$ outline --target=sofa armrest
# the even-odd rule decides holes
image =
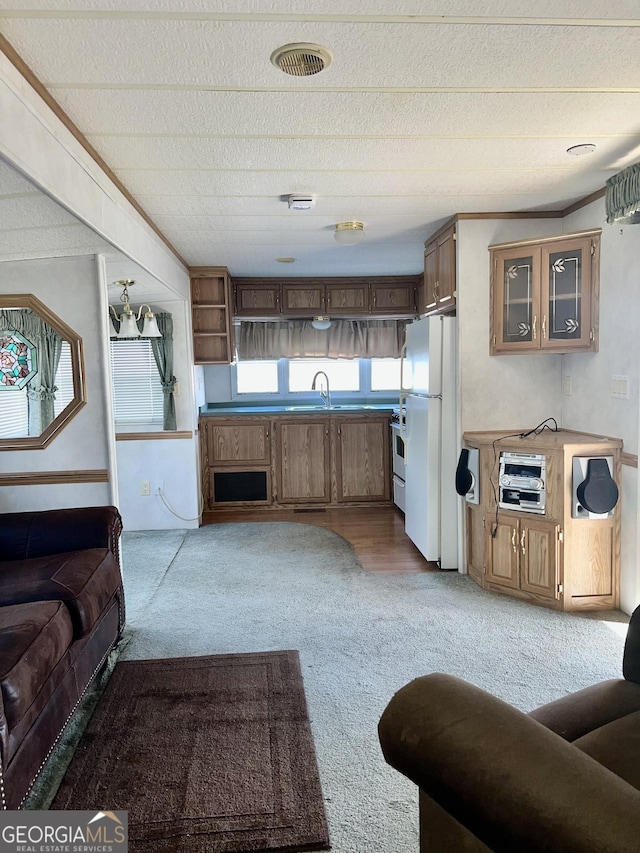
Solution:
[[[637,850],[640,833],[640,792],[542,725],[501,700],[451,675],[433,674],[414,680],[394,695],[379,722],[379,738],[386,761],[405,775],[492,850],[498,853],[556,851],[567,853],[632,853]]]
[[[112,506],[99,506],[0,514],[0,561],[28,559],[90,548],[106,548],[112,551],[119,561],[118,541],[122,530],[122,521],[118,510]]]

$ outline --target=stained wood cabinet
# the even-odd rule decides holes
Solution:
[[[485,519],[485,528],[489,530],[486,542],[487,549],[486,568],[486,587],[491,588],[496,585],[546,598],[552,601],[558,600],[560,594],[559,571],[560,567],[559,558],[560,526],[552,522],[530,518],[501,518],[497,523],[490,516]]]
[[[249,278],[235,279],[233,283],[234,315],[240,318],[309,318],[319,315],[328,315],[334,318],[400,317],[413,318],[416,314],[416,298],[417,284],[422,276],[406,276],[299,278],[282,279],[268,278]]]
[[[451,312],[456,308],[456,267],[455,226],[451,225],[425,244],[424,261],[424,277],[423,284],[419,291],[418,315]]]
[[[335,422],[337,456],[336,463],[337,487],[337,502],[370,501],[385,501],[390,499],[389,456],[389,419],[385,418],[341,419]]]
[[[276,422],[277,446],[277,469],[278,479],[277,498],[279,503],[329,503],[331,498],[331,487],[329,421],[325,418],[306,421],[296,417],[289,420],[282,418]]]
[[[270,505],[273,499],[271,460],[271,421],[267,418],[202,418],[200,422],[200,447],[203,495],[206,509],[224,505]]]
[[[233,347],[231,317],[231,299],[229,279],[226,268],[203,268],[190,268],[191,301],[194,355],[194,363],[199,364],[229,363],[232,359]]]
[[[363,413],[349,414],[329,411],[317,414],[228,416],[202,416],[200,420],[200,448],[205,511],[227,506],[238,508],[354,504],[391,502],[391,471],[389,430],[390,413]]]
[[[565,430],[554,432],[548,430],[524,440],[510,434],[491,432],[465,433],[463,438],[465,447],[478,448],[480,457],[479,474],[480,503],[466,505],[466,566],[469,576],[484,589],[561,610],[595,610],[618,609],[619,603],[620,519],[622,508],[619,500],[611,517],[572,517],[573,457],[612,457],[614,478],[620,489],[622,441],[616,439]],[[543,454],[546,461],[546,502],[544,514],[507,509],[496,505],[499,495],[499,464],[501,451],[522,454]]]
[[[490,351],[492,355],[540,351],[561,353],[598,350],[599,247],[601,230],[596,230],[540,240],[490,246],[491,272],[491,316]]]

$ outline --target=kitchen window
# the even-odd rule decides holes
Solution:
[[[328,374],[331,393],[364,396],[395,396],[400,391],[400,359],[388,358],[360,359],[284,359],[276,360],[238,360],[232,367],[233,397],[258,399],[268,394],[284,398],[312,396],[311,388],[313,377],[317,371],[321,370]]]

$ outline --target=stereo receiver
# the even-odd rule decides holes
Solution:
[[[499,506],[506,509],[541,514],[545,514],[546,496],[545,490],[546,468],[546,456],[538,454],[532,454],[501,452],[500,457],[499,480]]]

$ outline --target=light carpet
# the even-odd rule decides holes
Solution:
[[[602,679],[621,676],[624,618],[619,614],[584,615],[559,613],[480,590],[470,579],[457,573],[377,574],[363,572],[349,543],[329,530],[306,524],[273,522],[212,525],[189,531],[159,531],[123,534],[123,554],[129,641],[122,654],[123,659],[188,656],[287,649],[299,650],[333,853],[415,853],[418,849],[417,788],[383,762],[375,730],[381,713],[394,692],[414,677],[436,671],[456,674],[526,711]]]

